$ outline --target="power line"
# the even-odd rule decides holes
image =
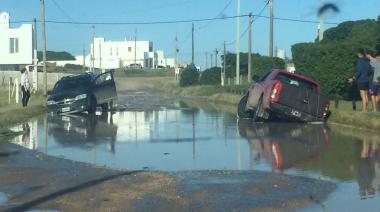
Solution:
[[[221,20],[234,19],[240,17],[249,17],[249,14],[242,14],[244,15],[236,16],[238,15],[232,16],[219,17],[209,18],[189,19],[183,20],[175,20],[161,21],[139,22],[92,22],[70,21],[48,20],[45,21],[46,23],[59,24],[86,25],[147,25],[170,24],[181,23],[202,22],[216,20]],[[320,23],[317,21],[308,20],[294,19],[288,18],[274,17],[274,19],[278,20],[295,22],[310,23]],[[11,21],[11,23],[31,23],[34,21],[32,20],[25,20],[21,21]],[[265,18],[269,19],[269,16],[260,15],[256,14],[258,15],[253,15],[251,16],[261,18]],[[333,22],[325,22],[325,24],[333,25],[337,25],[339,23]],[[41,22],[41,19],[36,21]]]
[[[223,14],[226,9],[230,6],[233,0],[230,0],[226,5],[218,14],[215,18],[219,18],[218,17],[220,18],[224,16]],[[215,21],[216,20],[213,20],[207,23],[202,26],[198,27],[197,30],[202,29],[206,27]]]

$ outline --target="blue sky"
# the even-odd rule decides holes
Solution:
[[[93,0],[46,0],[46,20],[90,22],[141,22],[179,20],[197,19],[218,17],[224,8],[223,16],[231,16],[236,15],[236,0]],[[108,40],[123,40],[134,36],[136,29],[138,40],[153,40],[155,50],[164,50],[166,55],[170,57],[174,57],[174,37],[178,35],[179,56],[180,60],[191,61],[191,23],[177,23],[175,24],[140,25],[96,25],[96,35],[104,37]],[[223,42],[234,42],[236,35],[236,19],[224,19],[205,22],[195,22],[195,63],[204,67],[205,62],[205,53],[208,52],[208,61],[211,54],[217,47],[221,52]],[[91,25],[75,25],[47,23],[47,50],[67,51],[75,55],[81,54],[84,47],[88,53],[91,34]],[[301,42],[312,42],[317,36],[317,24],[274,20],[274,46],[285,49],[288,56],[291,56],[290,48],[293,44]],[[323,0],[337,4],[340,10],[339,14],[327,14],[326,21],[338,23],[349,20],[374,19],[380,14],[380,0],[355,1],[351,0]],[[318,21],[317,12],[321,0],[274,0],[274,17]],[[0,0],[0,11],[10,12],[12,21],[28,21],[34,18],[40,19],[40,0]],[[258,18],[253,22],[252,47],[254,52],[264,55],[268,55],[268,18]],[[241,14],[258,14],[266,4],[266,0],[241,0]],[[248,32],[241,39],[241,51],[247,51]],[[248,17],[241,17],[241,34],[248,26]],[[228,51],[235,52],[235,44],[226,46]],[[263,11],[262,15],[269,15],[269,6]],[[324,25],[328,28],[335,25]],[[18,23],[11,24],[16,27]],[[40,36],[40,27],[38,32]]]

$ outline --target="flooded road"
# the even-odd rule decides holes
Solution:
[[[172,171],[213,170],[254,170],[306,177],[337,183],[338,187],[324,202],[314,208],[310,208],[304,211],[321,211],[321,208],[330,211],[380,211],[379,197],[380,187],[380,137],[373,132],[362,131],[333,125],[277,123],[252,123],[248,121],[237,121],[235,115],[213,109],[189,107],[186,102],[177,102],[172,105],[144,111],[128,111],[100,113],[94,116],[84,115],[57,116],[47,115],[15,127],[15,130],[24,130],[24,134],[13,141],[25,147],[57,157],[94,164],[100,166],[133,170]]]

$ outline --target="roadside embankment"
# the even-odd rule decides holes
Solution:
[[[46,109],[45,103],[47,99],[41,93],[31,94],[31,96],[27,107],[22,107],[21,98],[18,104],[16,104],[14,97],[11,99],[11,103],[9,105],[9,98],[8,91],[4,90],[0,92],[0,132],[6,128],[29,119],[38,115],[45,113]]]
[[[196,85],[198,86],[180,87],[177,82],[171,81],[173,82],[167,82],[160,85],[162,91],[170,95],[178,96],[197,97],[202,97],[206,98],[211,101],[227,104],[229,109],[232,105],[236,106],[237,105],[243,93],[240,88],[235,91],[227,88],[227,89],[220,86],[204,86]],[[341,124],[358,128],[377,130],[380,129],[380,112],[372,112],[362,113],[360,108],[361,102],[357,102],[358,107],[356,111],[352,111],[351,102],[345,101],[340,101],[338,109],[337,109],[332,106],[330,108],[332,112],[329,122]],[[236,113],[236,108],[232,111],[230,108],[228,111]],[[370,106],[369,110],[373,109]]]

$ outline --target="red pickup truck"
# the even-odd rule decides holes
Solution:
[[[284,70],[276,69],[269,72],[260,79],[256,76],[252,77],[255,83],[250,86],[247,94],[242,97],[238,105],[238,118],[251,118],[255,121],[276,120],[280,120],[304,122],[327,121],[330,114],[329,108],[330,104],[329,98],[321,93],[319,84],[316,82],[306,77],[288,72]]]

